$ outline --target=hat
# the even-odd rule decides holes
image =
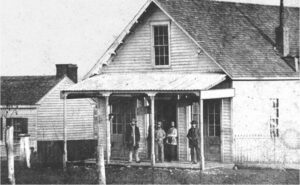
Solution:
[[[198,125],[196,124],[198,124],[197,121],[193,120],[194,121],[191,121],[192,126],[194,124]]]

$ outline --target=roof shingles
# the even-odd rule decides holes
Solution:
[[[57,78],[55,77],[57,76],[1,76],[1,105],[34,105],[54,87],[61,79]]]
[[[155,0],[182,28],[184,28],[193,39],[218,62],[229,75],[234,78],[249,77],[261,78],[266,77],[298,77],[300,73],[297,73],[281,59],[279,54],[274,50],[275,42],[275,29],[279,23],[279,7],[273,6],[245,4],[236,3],[220,2],[204,0]],[[287,17],[286,24],[289,28],[290,32],[290,47],[291,54],[299,56],[299,8],[285,8]]]

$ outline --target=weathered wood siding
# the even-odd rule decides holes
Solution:
[[[221,109],[221,154],[222,154],[221,158],[223,162],[231,162],[232,160],[232,141],[231,114],[231,99],[227,98],[223,99],[222,98]]]
[[[148,72],[159,71],[164,72],[169,71],[184,72],[188,71],[203,72],[211,72],[220,71],[220,68],[207,56],[203,53],[199,55],[197,53],[199,49],[197,47],[192,40],[183,33],[175,24],[176,23],[171,22],[170,26],[170,61],[171,67],[166,69],[154,69],[151,60],[151,28],[150,23],[154,21],[171,21],[164,13],[157,8],[153,12],[152,14],[143,20],[141,20],[140,24],[134,29],[132,31],[123,44],[117,51],[117,55],[109,65],[103,68],[103,73],[124,72]]]
[[[292,163],[300,163],[300,146],[299,142],[300,124],[299,114],[300,112],[300,81],[233,81],[233,88],[235,88],[235,96],[232,100],[232,110],[233,108],[232,120],[233,134],[234,138],[233,149],[234,161],[241,162],[251,161],[252,162],[269,162]],[[279,137],[274,139],[270,135],[270,116],[272,109],[272,105],[270,102],[270,98],[279,98]]]
[[[188,123],[186,122],[188,115],[187,116],[187,111],[188,103],[186,102],[178,102],[177,107],[177,113],[178,137],[178,157],[179,161],[186,161],[188,157],[187,154],[188,154],[188,150],[187,145],[188,147],[188,141],[186,136],[187,134],[187,125]]]
[[[48,93],[42,101],[37,111],[38,116],[37,119],[37,140],[46,140],[50,141],[63,139],[63,99],[60,98],[60,91],[74,83],[70,80],[68,78],[64,78],[58,85]],[[67,99],[67,140],[77,140],[94,139],[94,130],[93,119],[94,121],[93,112],[93,108],[92,101],[85,99]]]
[[[101,97],[97,99],[98,103],[97,102],[98,116],[96,126],[98,130],[100,126],[100,133],[101,143],[100,143],[104,148],[105,152],[106,151],[107,137],[107,127],[111,125],[107,125],[106,120],[106,109],[105,98],[103,97]],[[97,130],[96,132],[98,132]]]

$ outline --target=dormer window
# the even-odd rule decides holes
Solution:
[[[169,22],[160,22],[156,23],[153,23],[151,24],[152,28],[152,61],[154,66],[157,67],[169,67],[170,65],[170,55],[169,38],[170,40],[169,33]]]

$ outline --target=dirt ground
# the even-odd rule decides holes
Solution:
[[[223,184],[221,183],[230,184],[299,184],[299,170],[293,170],[285,169],[287,170],[264,169],[241,169],[237,170],[225,169],[220,169],[208,170],[201,173],[200,171],[196,170],[170,169],[163,168],[135,167],[109,166],[106,169],[107,184],[200,184]],[[97,174],[94,166],[85,167],[73,166],[68,167],[67,171],[63,172],[61,169],[49,168],[35,167],[31,169],[27,169],[16,163],[15,172],[17,184],[93,184],[97,183]],[[8,183],[7,174],[7,165],[5,161],[1,161],[1,184],[5,184]]]

